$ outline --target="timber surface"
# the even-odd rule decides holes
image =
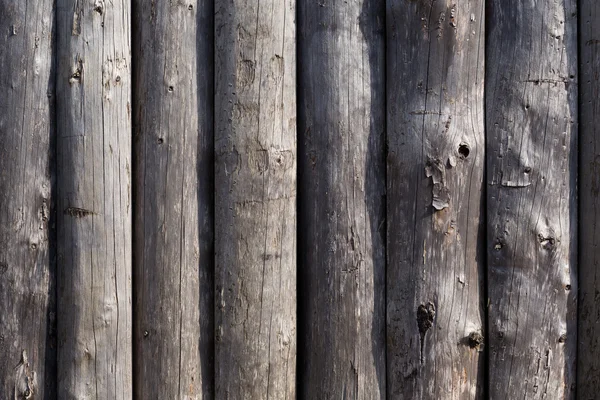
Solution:
[[[398,399],[464,399],[483,398],[484,347],[483,280],[484,267],[483,194],[485,151],[484,124],[484,4],[483,0],[419,2],[387,1],[387,250],[387,359],[388,397]]]
[[[50,399],[56,397],[56,348],[54,283],[55,267],[51,245],[54,237],[52,178],[54,164],[52,147],[55,133],[53,61],[54,39],[53,0],[42,0],[29,5],[24,2],[0,0],[0,26],[2,30],[0,37],[0,399]]]
[[[580,116],[580,168],[579,172],[580,192],[580,222],[579,273],[579,291],[577,393],[579,399],[588,400],[596,398],[600,390],[600,217],[600,69],[600,3],[593,0],[581,0],[579,4],[579,48]]]
[[[134,114],[134,201],[134,234],[135,330],[133,339],[135,354],[135,394],[137,399],[212,399],[214,395],[213,384],[213,117],[213,4],[207,0],[179,1],[175,2],[134,0]]]
[[[215,13],[216,38],[215,81],[215,179],[217,183],[215,195],[215,397],[221,399],[292,399],[296,397],[296,103],[295,0],[259,1],[232,0],[218,4]]]
[[[576,2],[572,0],[556,2],[522,2],[517,6],[505,0],[494,0],[489,3],[486,71],[487,209],[488,294],[489,399],[508,398],[553,399],[574,398],[577,339],[576,219],[577,215],[576,179],[577,175],[577,15]]]
[[[222,0],[120,1],[93,0],[0,1],[0,399],[292,399],[501,399],[594,399],[600,391],[600,292],[597,213],[600,169],[597,122],[600,111],[600,7],[596,1],[434,0]]]
[[[57,100],[57,235],[58,377],[58,398],[113,399],[130,399],[132,395],[132,303],[131,257],[132,253],[131,154],[131,119],[129,110],[131,101],[130,8],[127,2],[86,3],[73,0],[57,0],[57,73],[56,78]]]
[[[299,195],[299,393],[301,398],[311,399],[322,398],[382,399],[386,397],[385,350],[385,93],[385,1],[321,2],[318,7],[313,1],[301,0],[298,5],[299,55],[298,65]]]

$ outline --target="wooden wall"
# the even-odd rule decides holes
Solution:
[[[600,274],[596,210],[599,206],[600,136],[596,123],[600,110],[600,6],[596,1],[453,0],[175,0],[171,1],[41,0],[25,2],[0,0],[0,399],[416,399],[593,399],[600,390]]]

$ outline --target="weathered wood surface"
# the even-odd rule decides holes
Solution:
[[[54,43],[53,20],[54,12],[53,1],[44,0],[33,3],[0,0],[0,127],[0,399],[43,399],[56,397],[55,382],[54,277],[55,270],[50,248],[54,221],[51,215],[54,200],[51,195],[53,157],[50,144],[54,142],[54,91],[52,53]]]
[[[384,399],[386,395],[385,350],[385,107],[385,4],[383,0],[338,2],[301,0],[298,5],[299,85],[298,123],[299,137],[299,345],[299,393],[301,398],[312,399],[346,398],[359,399]]]
[[[579,399],[586,400],[597,398],[600,392],[600,217],[598,213],[600,209],[600,24],[600,2],[593,0],[580,0],[579,5],[579,42],[580,122],[580,167],[579,171],[580,189],[580,232],[579,245],[579,293],[578,340],[577,395]]]
[[[136,0],[134,4],[134,96],[135,200],[134,225],[135,331],[134,335],[135,373],[135,394],[137,399],[213,399],[213,94],[213,2],[206,0],[160,2]]]
[[[215,177],[217,183],[215,194],[215,261],[216,375],[215,379],[216,399],[295,399],[296,371],[296,101],[295,0],[263,1],[228,0],[219,2],[215,11],[216,43],[215,108]]]
[[[388,137],[387,182],[387,359],[388,395],[396,399],[463,399],[482,398],[485,385],[483,379],[484,365],[483,344],[484,326],[483,281],[484,264],[483,195],[485,151],[483,100],[484,78],[484,0],[457,2],[449,0],[408,2],[403,0],[388,0],[387,12],[387,133]]]
[[[131,162],[131,123],[130,112],[131,92],[129,3],[124,2],[57,0],[57,73],[56,78],[57,100],[57,295],[58,317],[58,398],[129,399],[132,395],[132,341],[131,270],[132,245]]]
[[[572,0],[556,2],[516,2],[494,0],[489,3],[486,72],[487,182],[488,325],[490,398],[562,399],[574,398],[577,330],[576,230],[577,116],[577,81],[576,2]]]

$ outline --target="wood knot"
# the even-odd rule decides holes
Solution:
[[[564,333],[561,335],[560,336],[558,340],[559,343],[565,343],[567,340],[567,335],[568,334]]]
[[[417,309],[417,318],[418,328],[421,335],[424,336],[427,331],[433,326],[434,318],[435,318],[436,310],[434,304],[430,302],[426,304],[421,304]]]
[[[417,311],[417,321],[418,327],[420,334],[420,359],[421,363],[424,363],[424,349],[426,332],[433,326],[434,318],[435,320],[436,310],[434,304],[430,302],[426,304],[422,304],[418,306]]]
[[[471,332],[467,338],[468,340],[468,344],[471,349],[479,349],[481,345],[483,345],[484,341],[484,337],[478,332],[474,331],[476,332]]]
[[[464,159],[468,158],[468,157],[470,153],[470,148],[468,144],[464,143],[463,143],[459,145],[458,150],[459,157],[464,160]]]

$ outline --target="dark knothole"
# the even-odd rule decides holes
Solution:
[[[470,149],[468,145],[466,144],[461,144],[458,149],[458,153],[461,159],[465,159],[469,156],[470,152]]]

